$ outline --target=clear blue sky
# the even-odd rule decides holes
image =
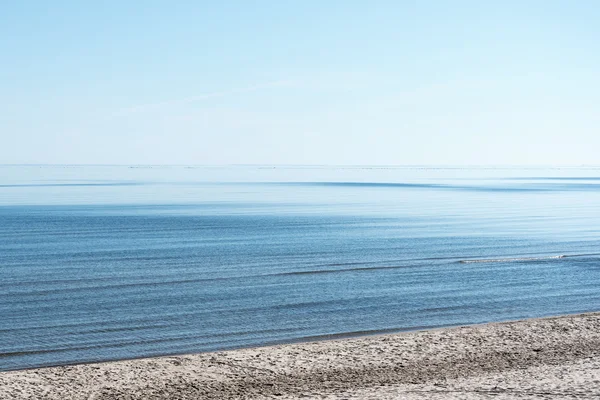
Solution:
[[[0,163],[229,164],[233,163],[314,164],[600,164],[600,2],[595,0],[561,1],[544,0],[462,1],[241,1],[24,1],[3,1],[0,5]]]

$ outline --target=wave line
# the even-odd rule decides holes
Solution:
[[[467,264],[472,263],[491,263],[510,262],[529,261],[533,261],[553,259],[560,259],[568,257],[567,255],[556,255],[552,256],[530,257],[516,257],[510,258],[488,259],[477,259],[461,260],[458,262]]]

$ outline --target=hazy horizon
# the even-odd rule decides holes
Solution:
[[[521,168],[525,169],[534,168],[572,168],[576,169],[583,168],[600,168],[600,164],[298,164],[288,163],[290,164],[250,163],[194,164],[185,164],[135,163],[0,163],[0,166],[37,166],[60,167],[117,167],[121,166],[125,167],[136,166],[142,167],[146,166],[153,167],[339,167],[380,168],[444,168]]]

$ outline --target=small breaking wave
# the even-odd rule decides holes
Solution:
[[[567,255],[556,255],[552,256],[530,257],[517,257],[509,258],[487,259],[477,259],[461,260],[458,262],[467,264],[474,263],[490,263],[511,262],[530,261],[534,261],[554,259],[560,259],[568,257]]]

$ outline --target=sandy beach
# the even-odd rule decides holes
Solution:
[[[0,399],[226,399],[232,398],[247,399],[275,398],[286,399],[441,399],[451,398],[472,399],[494,398],[501,399],[600,398],[600,313],[583,314],[434,330],[275,346],[231,351],[17,371],[0,373]]]

